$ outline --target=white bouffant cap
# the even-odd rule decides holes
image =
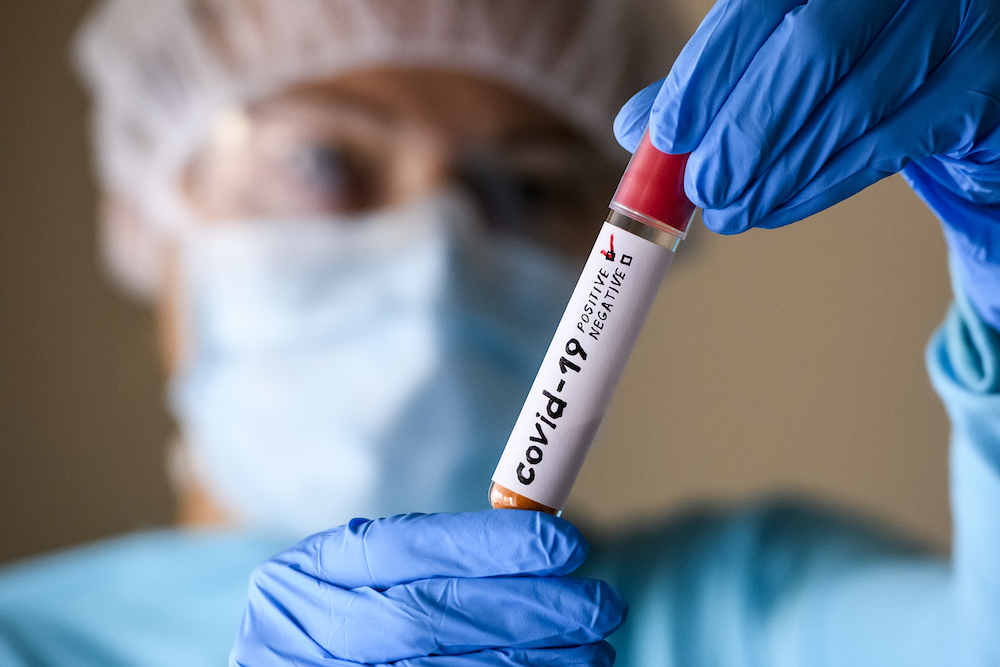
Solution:
[[[139,216],[104,215],[103,246],[112,276],[129,291],[148,298],[157,292],[159,239],[172,233],[173,217],[170,207],[181,171],[205,139],[214,117],[223,109],[275,93],[291,85],[382,64],[447,69],[480,75],[515,89],[573,125],[611,154],[625,155],[613,140],[612,119],[629,91],[622,88],[628,40],[623,38],[618,0],[106,0],[93,11],[78,34],[74,54],[81,77],[94,95],[93,128],[98,175],[105,190],[125,196],[139,207]]]

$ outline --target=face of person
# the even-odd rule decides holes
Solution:
[[[462,187],[479,205],[482,216],[493,232],[520,235],[569,255],[583,257],[592,244],[621,171],[583,137],[545,109],[501,85],[471,75],[435,70],[387,68],[358,71],[331,80],[303,85],[245,107],[220,113],[184,175],[184,193],[207,224],[292,219],[309,216],[362,214],[401,205],[453,184]],[[168,373],[174,372],[185,351],[180,340],[176,267],[167,266],[167,292],[159,307],[161,347]]]

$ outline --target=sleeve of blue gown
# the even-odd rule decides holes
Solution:
[[[955,610],[957,664],[979,667],[1000,665],[1000,334],[981,319],[961,288],[959,274],[953,261],[952,275],[956,299],[944,323],[932,340],[927,355],[932,382],[943,400],[952,423],[951,450],[951,497],[953,520],[953,552],[952,561]]]
[[[288,537],[252,533],[172,528],[133,534],[74,548],[0,568],[0,667],[205,667],[225,665],[246,603],[247,583],[255,566],[288,544]]]
[[[629,622],[610,639],[618,652],[618,667],[716,666],[903,667],[980,667],[1000,665],[1000,366],[1000,336],[982,322],[956,285],[956,302],[929,345],[927,357],[932,382],[944,401],[953,424],[951,448],[952,498],[955,531],[952,561],[934,557],[888,534],[885,529],[786,501],[763,504],[735,514],[699,514],[680,522],[618,539],[592,540],[592,553],[584,574],[604,578],[615,584],[630,602]]]

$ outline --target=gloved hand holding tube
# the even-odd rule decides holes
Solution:
[[[588,546],[578,531],[564,520],[535,513],[487,511],[473,514],[406,515],[372,521],[357,518],[347,525],[314,535],[258,567],[251,582],[248,604],[229,665],[237,666],[280,664],[310,665],[401,664],[416,666],[484,665],[507,666],[518,665],[611,667],[615,652],[604,639],[624,621],[627,605],[609,585],[596,580],[566,577],[587,557]]]
[[[995,0],[809,0],[720,0],[710,11],[665,78],[637,94],[618,114],[614,132],[625,147],[634,148],[648,128],[654,146],[671,153],[690,152],[685,181],[685,192],[704,212],[705,225],[718,233],[735,234],[754,227],[777,228],[814,214],[901,170],[905,179],[942,220],[961,282],[971,301],[994,328],[1000,329],[1000,73],[1000,4]]]

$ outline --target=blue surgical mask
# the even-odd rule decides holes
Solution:
[[[181,266],[192,355],[171,382],[171,400],[196,478],[220,506],[246,523],[307,533],[338,525],[358,516],[382,516],[405,512],[462,511],[484,509],[487,482],[579,272],[575,262],[520,239],[488,237],[473,207],[456,192],[448,191],[401,208],[358,217],[249,222],[198,226],[183,242]]]

